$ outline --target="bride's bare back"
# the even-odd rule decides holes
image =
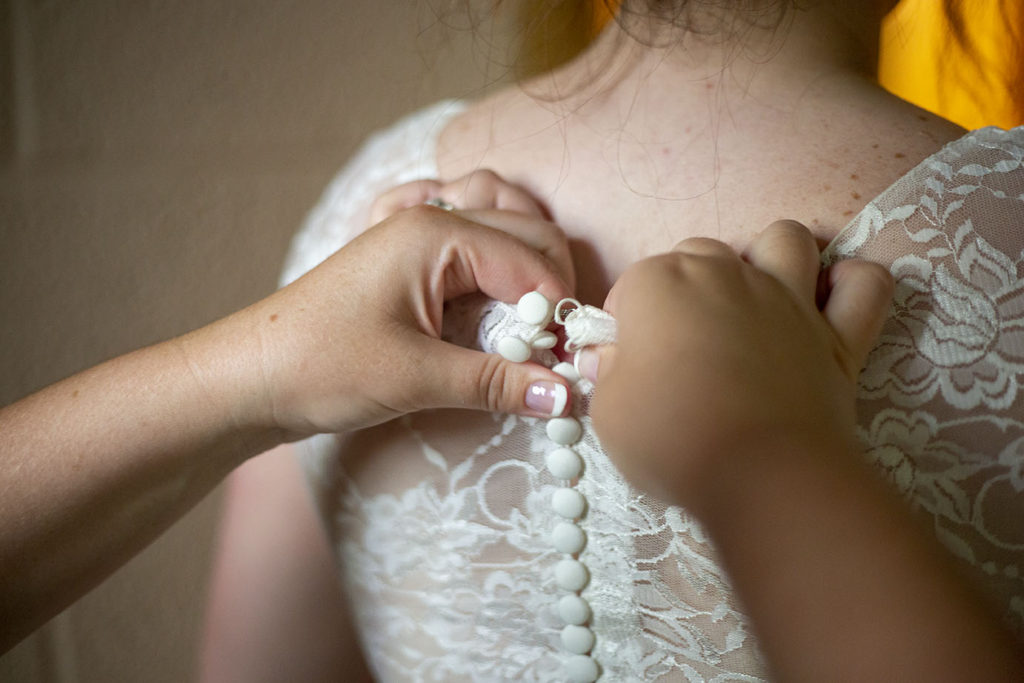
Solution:
[[[472,106],[445,129],[439,143],[438,166],[442,177],[452,178],[487,167],[537,196],[575,241],[581,296],[596,304],[627,265],[692,236],[712,236],[740,248],[769,223],[783,217],[802,221],[826,243],[869,201],[928,155],[964,132],[958,127],[886,93],[870,75],[877,20],[845,17],[827,2],[797,14],[794,22],[729,40],[681,35],[667,39],[668,48],[647,48],[613,25],[588,51],[557,72],[505,90]],[[857,11],[868,16],[867,3],[858,3]],[[761,55],[753,62],[742,50]]]

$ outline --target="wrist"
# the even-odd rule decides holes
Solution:
[[[246,309],[171,341],[186,365],[193,387],[192,391],[207,414],[220,439],[238,456],[238,462],[285,442],[286,436],[274,420],[273,401],[267,389],[260,358],[260,342]]]
[[[701,518],[713,523],[718,521],[725,523],[748,508],[748,501],[798,496],[801,490],[819,488],[824,480],[850,482],[873,476],[863,462],[860,449],[852,436],[840,437],[806,431],[788,434],[773,434],[760,438],[749,438],[734,442],[716,457],[705,458],[695,470],[686,506]]]

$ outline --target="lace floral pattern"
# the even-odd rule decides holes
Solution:
[[[1024,495],[1020,474],[1024,456],[1024,400],[1018,392],[1024,373],[1024,128],[1005,131],[991,128],[971,133],[924,162],[867,207],[830,247],[828,258],[855,256],[889,264],[898,284],[892,313],[861,377],[859,436],[870,459],[926,518],[931,518],[936,537],[959,559],[1020,636],[1024,634]]]
[[[1024,407],[1018,392],[1024,370],[1024,132],[985,129],[970,134],[931,157],[868,205],[827,249],[826,261],[856,256],[888,265],[898,280],[893,310],[861,381],[858,433],[870,461],[933,525],[935,533],[1020,633],[1024,633],[1024,590],[1021,563],[1024,540]],[[543,420],[435,410],[345,437],[319,437],[309,442],[302,456],[334,540],[367,655],[379,681],[562,681],[561,622],[553,610],[559,594],[551,573],[559,557],[547,540],[556,519],[549,500],[558,483],[543,466],[547,443]],[[583,524],[589,539],[583,555],[592,577],[582,595],[592,604],[597,644],[593,653],[607,681],[755,681],[765,676],[755,643],[702,528],[682,509],[663,506],[630,487],[604,453],[584,415],[584,438],[577,448],[587,465],[578,485],[590,503]],[[290,281],[354,237],[372,197],[393,184],[436,174],[432,153],[437,131],[462,105],[441,102],[373,138],[330,189],[295,242],[284,280]],[[487,350],[515,324],[509,306],[469,299],[446,312],[446,338]],[[588,382],[582,381],[576,399],[586,413]]]

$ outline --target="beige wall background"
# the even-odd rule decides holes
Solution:
[[[7,404],[51,382],[117,354],[200,326],[272,291],[290,237],[331,176],[368,132],[440,96],[471,96],[506,76],[500,62],[473,45],[492,36],[464,30],[465,18],[438,21],[438,0],[89,0],[0,0],[0,403]],[[0,659],[0,681],[38,682],[191,680],[219,499],[215,493],[128,566]]]

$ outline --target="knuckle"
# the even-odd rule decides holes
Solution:
[[[381,195],[372,202],[369,210],[370,224],[375,224],[388,217],[390,213],[388,210],[389,204],[388,205],[387,195]]]
[[[423,229],[435,227],[437,225],[438,217],[443,210],[424,204],[415,204],[398,212],[406,219],[402,224],[413,227],[413,229]]]
[[[809,234],[809,230],[801,223],[797,221],[788,219],[774,221],[765,228],[764,233],[773,234],[778,234],[782,236],[804,236]]]
[[[621,275],[617,283],[626,286],[632,284],[634,280],[640,280],[670,268],[678,258],[678,254],[659,254],[638,261],[628,266]]]
[[[527,192],[517,186],[510,184],[498,189],[495,208],[515,211],[546,222],[549,215],[543,206]]]
[[[799,222],[785,220],[772,223],[758,237],[753,245],[754,251],[764,254],[783,255],[793,252],[801,255],[812,250],[815,255],[818,253],[811,232]],[[810,249],[804,249],[805,245]]]
[[[401,246],[408,251],[410,245],[416,244],[420,246],[419,254],[424,250],[431,251],[439,245],[452,240],[460,231],[465,221],[453,213],[424,204],[416,204],[392,214],[382,225],[386,227],[393,244]]]
[[[679,253],[670,253],[649,257],[633,264],[624,271],[615,285],[617,304],[627,308],[631,306],[630,301],[636,297],[643,298],[654,292],[660,292],[666,280],[674,280],[678,275],[681,269],[681,263],[688,257]]]
[[[476,183],[482,183],[490,185],[495,185],[505,182],[497,173],[490,169],[479,169],[472,172],[467,176],[467,180]]]
[[[806,259],[817,262],[819,258],[819,251],[813,235],[809,229],[799,222],[791,220],[780,220],[772,223],[759,234],[751,244],[748,253],[756,258],[770,259],[774,261],[781,259],[786,263],[795,262],[801,262]]]
[[[710,249],[715,248],[717,241],[712,238],[704,237],[689,237],[678,242],[674,245],[673,250],[683,251],[691,248],[704,249]]]
[[[475,381],[475,388],[477,403],[488,411],[495,412],[502,410],[504,403],[504,398],[512,383],[506,361],[496,354],[488,354],[488,356],[480,366]]]
[[[721,257],[733,257],[735,253],[732,248],[723,242],[709,237],[691,237],[677,243],[673,248],[672,253],[698,256]]]

